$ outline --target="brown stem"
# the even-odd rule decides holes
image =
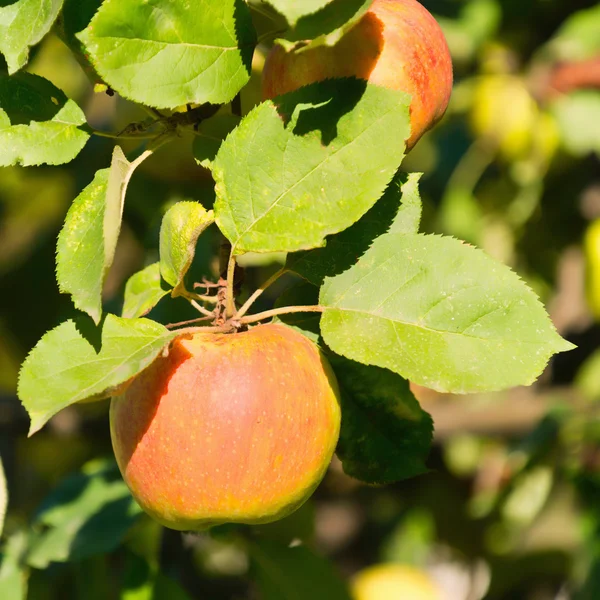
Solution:
[[[175,323],[170,323],[164,326],[168,329],[172,329],[199,322],[211,320],[215,315],[200,317],[188,320]]]
[[[226,284],[226,315],[229,319],[234,315],[235,311],[234,281],[236,262],[233,252],[231,252],[229,258],[227,269]]]
[[[288,306],[269,310],[244,317],[240,319],[235,319],[241,324],[248,324],[270,318],[278,315],[303,312],[323,312],[326,308],[316,305],[311,306]]]

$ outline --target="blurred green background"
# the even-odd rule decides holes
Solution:
[[[8,512],[0,544],[0,599],[149,599],[344,598],[331,581],[349,580],[364,567],[384,562],[411,564],[423,569],[439,587],[442,600],[600,600],[600,185],[600,5],[589,0],[432,0],[422,2],[442,23],[454,60],[455,89],[449,110],[440,125],[424,137],[404,162],[404,170],[423,171],[424,231],[450,234],[480,247],[516,270],[540,295],[560,333],[579,347],[556,358],[534,387],[478,396],[450,397],[415,388],[416,395],[435,420],[436,435],[427,475],[389,487],[367,487],[345,476],[336,462],[310,503],[283,522],[257,528],[223,527],[202,535],[183,535],[157,527],[133,502],[112,463],[106,402],[71,407],[58,415],[39,433],[27,440],[28,420],[15,395],[19,364],[43,333],[74,313],[70,299],[57,291],[54,274],[55,240],[69,205],[98,169],[108,165],[114,141],[94,136],[74,162],[58,167],[0,169],[0,450],[9,490]],[[171,202],[188,198],[212,205],[212,179],[191,157],[191,137],[165,147],[135,172],[127,197],[124,226],[104,294],[107,310],[118,312],[126,278],[157,258],[159,221]],[[115,132],[147,116],[133,104],[94,90],[83,69],[54,32],[34,49],[27,70],[49,79],[83,107],[91,126]],[[215,276],[218,238],[213,226],[200,240],[192,277]],[[280,256],[246,256],[246,285],[255,286],[278,268]],[[243,113],[260,101],[260,72],[267,47],[260,46],[254,59],[254,77],[241,96]],[[194,317],[183,300],[160,303],[151,316],[164,322]],[[290,281],[282,280],[259,301],[266,308]],[[259,36],[273,26],[256,13]],[[289,545],[300,538],[307,546]],[[285,595],[286,585],[298,595]]]

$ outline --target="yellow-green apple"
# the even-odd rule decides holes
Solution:
[[[399,599],[414,600],[442,600],[441,591],[426,572],[411,565],[395,563],[384,564],[383,563],[366,568],[355,575],[352,582],[353,600],[395,600]]]
[[[442,29],[430,13],[417,0],[375,0],[364,16],[333,46],[322,45],[311,48],[302,48],[302,43],[288,51],[277,43],[268,55],[263,72],[263,98],[271,98],[309,84],[329,78],[354,76],[384,87],[411,93],[411,134],[407,142],[408,150],[443,116],[449,101],[453,81],[451,57]]]
[[[120,470],[133,495],[144,510],[165,526],[179,530],[201,530],[224,522],[267,523],[289,515],[310,496],[326,472],[338,439],[340,424],[339,394],[334,376],[326,360],[314,343],[293,329],[280,324],[265,324],[243,332],[228,334],[201,333],[175,339],[166,357],[160,357],[138,376],[122,394],[112,399],[110,413],[112,443]]]

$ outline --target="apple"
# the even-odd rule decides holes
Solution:
[[[401,599],[412,600],[441,600],[442,596],[440,590],[427,573],[411,565],[397,564],[378,564],[360,571],[354,578],[352,584],[353,600],[397,600]]]
[[[114,452],[123,477],[140,506],[161,524],[176,530],[195,531],[228,522],[255,524],[270,522],[287,516],[305,502],[324,476],[338,441],[341,416],[337,384],[331,368],[315,344],[298,332],[281,324],[264,324],[243,332],[227,334],[201,333],[175,339],[167,355],[159,358],[133,380],[123,393],[111,399],[110,426]]]
[[[277,43],[267,57],[263,72],[263,98],[269,99],[323,79],[354,76],[387,88],[408,92],[411,96],[411,134],[407,142],[407,149],[412,148],[421,136],[443,116],[449,102],[453,79],[451,58],[446,40],[440,26],[430,13],[416,0],[375,0],[365,15],[333,46],[320,45],[313,48],[303,48],[304,42],[288,51]]]

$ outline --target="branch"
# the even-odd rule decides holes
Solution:
[[[240,318],[244,316],[249,309],[262,293],[276,281],[280,277],[288,271],[284,266],[275,273],[254,292],[236,313],[236,318]]]
[[[325,308],[318,305],[313,306],[289,306],[273,309],[244,317],[243,317],[237,321],[241,324],[247,324],[267,319],[278,315],[305,312],[323,312]]]

